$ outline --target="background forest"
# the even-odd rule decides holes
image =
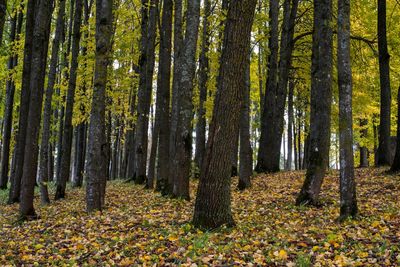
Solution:
[[[14,265],[150,265],[248,265],[325,266],[393,266],[400,263],[398,193],[400,183],[396,173],[400,170],[400,78],[398,68],[400,64],[400,1],[382,0],[202,0],[0,0],[0,263]]]

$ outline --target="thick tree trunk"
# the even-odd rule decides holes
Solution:
[[[396,172],[400,171],[400,88],[399,86],[398,92],[398,96],[397,100],[398,108],[397,121],[397,125],[396,150],[395,156],[390,170],[392,172]]]
[[[80,31],[82,20],[83,4],[83,0],[76,0],[73,27],[73,32],[71,52],[70,75],[68,85],[67,101],[66,102],[64,126],[64,130],[62,146],[62,151],[60,172],[60,176],[56,186],[55,200],[57,200],[65,198],[65,193],[67,181],[69,180],[70,174],[71,159],[72,139],[73,130],[72,121],[74,101],[76,86],[78,63],[78,59],[80,48],[80,43],[81,35]]]
[[[12,169],[11,178],[11,185],[8,202],[10,204],[16,203],[20,201],[21,183],[23,169],[25,150],[26,135],[27,131],[30,93],[30,81],[32,58],[33,34],[35,19],[35,15],[34,11],[37,0],[28,1],[25,28],[25,37],[24,58],[23,65],[22,84],[20,100],[18,132],[16,139],[17,141],[15,148],[15,164]]]
[[[90,117],[88,147],[87,164],[87,181],[86,196],[87,210],[90,212],[96,210],[102,210],[105,202],[105,193],[107,165],[107,148],[105,132],[105,120],[107,73],[108,67],[110,63],[111,42],[112,32],[112,20],[113,0],[96,0],[96,46],[94,88],[91,113]]]
[[[181,52],[182,54],[183,38],[183,34],[182,27],[183,21],[182,17],[183,1],[181,0],[174,0],[174,36],[173,73],[172,96],[171,110],[170,133],[170,144],[169,155],[170,159],[169,168],[168,184],[165,186],[164,195],[172,195],[173,191],[174,179],[176,172],[177,162],[177,158],[175,157],[176,141],[176,134],[178,121],[179,107],[178,102],[178,98],[180,90],[180,77],[182,73],[182,63],[179,61],[182,59]]]
[[[209,57],[208,55],[210,43],[210,25],[209,18],[211,10],[211,4],[210,0],[204,0],[204,13],[202,25],[202,34],[201,49],[199,63],[199,76],[198,80],[199,84],[199,106],[197,112],[196,137],[195,160],[196,167],[200,169],[202,164],[202,160],[204,156],[205,151],[206,139],[206,114],[205,103],[207,99],[207,86],[209,67]]]
[[[25,151],[22,180],[20,211],[20,219],[27,220],[36,218],[33,202],[34,198],[34,189],[36,181],[36,177],[38,164],[38,146],[43,96],[45,78],[48,47],[53,6],[53,0],[38,0],[35,4],[35,19],[33,35],[34,42],[32,48],[30,84],[29,88],[30,90],[29,108]]]
[[[159,118],[158,154],[158,166],[157,173],[156,190],[166,194],[166,187],[168,183],[169,166],[170,116],[170,97],[171,65],[171,53],[172,45],[171,41],[172,35],[172,22],[173,0],[164,0],[163,5],[162,22],[160,32],[159,71],[157,86],[157,107],[160,111]]]
[[[390,165],[391,161],[390,147],[391,117],[391,97],[390,74],[390,69],[389,65],[390,57],[387,46],[386,25],[386,0],[378,0],[378,38],[379,60],[380,83],[381,91],[380,115],[379,136],[378,158],[377,162],[377,166]]]
[[[270,30],[269,37],[269,49],[270,53],[268,57],[268,73],[264,103],[265,107],[262,108],[263,112],[261,119],[261,134],[259,144],[257,163],[255,170],[260,173],[263,172],[279,171],[279,163],[274,162],[271,160],[277,157],[271,154],[277,152],[271,150],[274,148],[269,145],[276,140],[273,139],[273,132],[274,128],[271,124],[267,124],[273,122],[275,109],[275,105],[276,89],[278,81],[278,63],[279,41],[279,31],[278,27],[279,11],[279,0],[270,0],[269,3]]]
[[[250,74],[250,54],[249,57],[246,68],[245,73],[244,96],[242,101],[240,119],[240,152],[239,173],[239,177],[238,190],[245,190],[251,186],[251,179],[253,169],[252,160],[253,154],[251,145],[250,140],[250,91],[251,87]]]
[[[339,93],[339,120],[340,142],[340,220],[347,218],[356,216],[358,211],[356,196],[356,187],[354,173],[353,137],[352,99],[352,75],[350,53],[350,0],[338,0],[338,52],[337,62]]]
[[[195,226],[209,229],[218,227],[225,224],[229,226],[234,225],[231,209],[230,175],[231,167],[231,159],[234,148],[232,141],[239,129],[239,120],[242,100],[245,92],[245,75],[249,52],[251,29],[257,0],[238,0],[230,3],[224,34],[224,44],[221,57],[220,78],[217,87],[217,92],[214,104],[214,109],[205,156],[202,168],[196,201],[193,222]]]
[[[200,0],[188,0],[187,4],[186,23],[186,29],[184,41],[181,55],[183,60],[180,60],[181,66],[183,71],[181,75],[179,84],[180,88],[178,99],[179,112],[176,134],[176,143],[175,154],[170,156],[176,157],[176,169],[173,190],[173,196],[179,198],[190,200],[189,189],[189,183],[191,163],[192,147],[192,127],[191,123],[193,118],[193,101],[192,103],[194,85],[194,81],[196,66],[196,53],[200,19]]]
[[[314,24],[313,43],[312,66],[311,104],[310,123],[310,154],[308,160],[309,164],[307,169],[306,178],[300,193],[296,201],[297,205],[304,204],[318,204],[318,198],[325,173],[328,163],[330,143],[330,130],[331,112],[332,90],[331,86],[332,80],[332,30],[331,26],[332,8],[332,4],[331,0],[314,0]]]
[[[294,93],[294,89],[295,83],[291,80],[289,84],[288,105],[288,132],[287,149],[287,153],[288,153],[286,165],[285,169],[288,170],[292,170],[292,164],[293,146],[293,142],[294,122],[294,110],[293,103]]]
[[[361,145],[360,146],[360,168],[365,168],[369,167],[369,152],[367,147],[363,144]],[[362,139],[366,139],[368,135],[368,127],[367,129],[368,124],[368,120],[366,119],[360,119],[360,126],[361,130],[360,131],[360,135]]]
[[[46,204],[50,203],[48,192],[47,184],[49,179],[49,172],[48,172],[50,143],[51,129],[52,100],[54,87],[56,79],[59,50],[60,44],[62,40],[62,36],[64,31],[65,0],[60,0],[59,4],[56,27],[55,36],[53,40],[52,48],[52,52],[50,62],[50,67],[48,77],[48,83],[45,95],[45,100],[43,118],[43,122],[42,137],[40,153],[39,177],[41,196],[41,200],[42,204]]]
[[[9,169],[10,147],[11,137],[12,123],[14,103],[15,87],[15,81],[11,78],[6,81],[6,99],[4,115],[3,131],[3,135],[1,151],[1,155],[0,180],[0,189],[7,189]],[[23,14],[15,11],[11,23],[10,36],[10,40],[13,46],[17,36],[21,31]],[[8,60],[7,67],[8,71],[12,71],[16,67],[18,63],[18,56],[12,52]]]
[[[151,101],[153,76],[155,59],[155,41],[157,25],[158,0],[142,0],[142,26],[141,53],[139,61],[140,71],[137,114],[137,126],[135,136],[135,167],[133,176],[135,183],[142,184],[147,182],[146,172],[147,160],[148,134],[149,116]]]

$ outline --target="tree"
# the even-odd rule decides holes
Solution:
[[[304,183],[299,195],[297,196],[296,204],[309,204],[314,205],[318,204],[318,198],[328,164],[330,141],[330,130],[331,112],[332,90],[331,86],[332,80],[331,76],[332,72],[332,30],[331,26],[332,8],[332,4],[331,0],[314,0],[314,25],[312,54],[311,79],[311,100],[310,123],[309,146],[308,166]]]
[[[289,83],[288,104],[288,130],[287,128],[288,133],[287,142],[288,154],[287,158],[286,167],[285,165],[286,170],[292,170],[292,164],[293,144],[295,148],[296,146],[293,137],[294,129],[295,131],[294,122],[294,108],[293,104],[294,92],[295,83],[291,80]]]
[[[56,80],[58,59],[59,59],[59,49],[64,29],[65,4],[65,0],[60,0],[59,3],[57,19],[56,25],[55,36],[53,40],[48,79],[43,115],[43,119],[42,138],[40,152],[39,178],[41,194],[41,200],[43,204],[51,203],[48,194],[47,183],[49,179],[48,164],[49,166],[49,155],[50,147],[49,147],[51,131],[51,125],[52,103],[53,93]]]
[[[3,35],[4,26],[6,18],[7,6],[7,1],[5,0],[0,0],[0,46],[2,45],[2,41]]]
[[[337,66],[338,74],[339,96],[339,110],[340,154],[340,220],[350,217],[355,217],[358,211],[356,196],[356,187],[354,173],[353,137],[352,87],[352,74],[350,52],[350,0],[338,0],[338,16],[337,20],[338,26],[338,49]]]
[[[205,157],[203,162],[196,200],[193,222],[197,227],[214,228],[224,225],[234,225],[231,209],[230,175],[231,169],[231,160],[234,149],[234,145],[232,141],[239,129],[239,120],[241,105],[241,99],[243,99],[245,88],[245,75],[249,52],[251,27],[252,27],[255,9],[257,0],[238,0],[230,3],[224,32],[224,38],[219,77],[214,105],[214,110],[209,133]]]
[[[63,130],[64,130],[62,142],[62,151],[60,171],[60,176],[57,181],[55,197],[55,200],[63,199],[65,196],[66,185],[70,175],[71,153],[73,132],[72,119],[77,77],[78,61],[79,52],[80,52],[81,27],[83,8],[83,0],[76,0],[75,7],[75,11],[73,25],[71,56],[70,71],[68,85],[67,99],[66,103],[64,125]]]
[[[106,173],[108,171],[107,160],[107,148],[105,132],[105,117],[107,76],[110,60],[112,29],[112,20],[113,0],[96,0],[96,46],[95,63],[94,86],[91,114],[90,113],[89,133],[87,161],[87,179],[86,198],[87,210],[90,212],[96,210],[103,210],[105,199]]]
[[[4,119],[3,126],[3,142],[2,146],[1,155],[0,182],[0,189],[7,189],[9,170],[10,146],[12,125],[13,111],[14,106],[15,84],[14,78],[11,76],[6,83],[6,98]],[[23,13],[15,10],[11,21],[10,40],[13,47],[15,41],[17,41],[22,28],[23,17]],[[18,56],[12,51],[8,60],[7,67],[10,72],[11,73],[18,64]]]
[[[25,27],[25,41],[24,52],[21,95],[20,99],[19,118],[18,131],[16,139],[16,145],[14,151],[14,162],[11,173],[11,187],[10,187],[8,203],[11,204],[16,203],[20,201],[21,183],[24,162],[26,137],[28,120],[28,116],[30,100],[30,80],[32,59],[33,35],[35,20],[35,15],[34,11],[36,2],[38,0],[32,0],[27,2],[27,9]]]
[[[33,37],[35,41],[32,46],[30,85],[29,87],[30,91],[28,119],[23,169],[21,193],[20,214],[20,219],[27,220],[37,218],[33,204],[34,194],[34,188],[36,181],[36,176],[38,164],[38,146],[42,106],[43,96],[46,68],[50,29],[53,7],[53,0],[37,0],[34,6],[30,6],[35,8],[34,13],[34,24]]]
[[[134,160],[135,165],[133,178],[136,184],[142,184],[148,181],[146,175],[147,157],[148,135],[149,116],[151,100],[153,76],[155,60],[155,41],[157,26],[157,18],[158,0],[142,0],[142,18],[141,41],[140,45],[141,53],[139,61],[140,74],[138,94],[137,115],[137,123],[135,137],[135,162]],[[146,183],[146,187],[150,186]]]
[[[172,0],[163,0],[163,5],[162,22],[160,31],[159,64],[159,74],[157,84],[157,107],[160,111],[159,116],[158,154],[158,166],[156,186],[156,190],[160,191],[164,191],[168,182],[169,168],[169,159],[170,117],[170,97],[171,65],[171,55],[172,45],[171,41],[172,35],[172,18],[173,4]]]
[[[386,25],[386,0],[378,0],[378,39],[379,61],[380,84],[381,90],[380,116],[379,135],[379,144],[376,165],[380,166],[385,165],[390,165],[391,161],[390,150],[390,141],[391,119],[391,97],[390,74],[390,69],[389,65],[390,57],[387,46]]]
[[[205,151],[206,139],[206,116],[205,103],[207,99],[207,86],[209,67],[209,58],[208,54],[210,45],[210,23],[209,18],[211,11],[211,4],[209,0],[204,0],[204,12],[202,26],[201,53],[200,51],[198,80],[199,86],[199,106],[197,112],[196,137],[195,160],[196,166],[200,169],[202,164],[202,160],[204,156]]]
[[[251,185],[251,181],[250,179],[252,175],[253,165],[252,166],[253,157],[253,153],[250,141],[250,92],[251,88],[250,73],[250,60],[251,54],[249,57],[246,68],[245,73],[244,95],[241,106],[240,119],[240,148],[239,155],[240,153],[239,172],[239,178],[238,189],[243,190],[249,188]]]

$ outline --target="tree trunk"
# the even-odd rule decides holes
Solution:
[[[203,162],[201,174],[195,206],[193,222],[195,226],[211,229],[225,224],[229,226],[234,225],[231,209],[230,175],[231,169],[231,158],[234,151],[234,145],[232,141],[239,129],[239,120],[242,100],[245,92],[245,75],[249,52],[251,29],[257,0],[238,0],[231,2],[228,10],[228,14],[224,31],[224,43],[221,58],[220,74],[214,105],[214,110],[210,128],[205,157]]]
[[[288,153],[286,165],[285,169],[288,170],[292,170],[292,163],[293,145],[294,115],[293,101],[294,95],[294,88],[295,84],[294,81],[290,81],[289,85],[288,104],[288,132],[287,149]]]
[[[271,124],[267,124],[273,122],[275,109],[275,105],[276,89],[278,81],[278,63],[279,41],[279,31],[278,27],[279,11],[279,0],[270,0],[269,16],[270,20],[269,49],[270,53],[268,57],[268,76],[267,80],[264,104],[262,117],[261,118],[261,132],[258,155],[257,164],[255,169],[258,173],[275,171],[279,171],[279,163],[272,162],[272,159],[276,158],[276,155],[271,154],[277,152],[272,150],[273,148],[270,144],[275,141],[273,138],[273,132],[274,128]]]
[[[33,0],[29,1],[28,0],[25,27],[25,35],[24,58],[23,65],[22,84],[20,100],[18,134],[17,132],[15,151],[15,164],[12,169],[11,178],[11,185],[8,202],[10,204],[16,203],[20,201],[21,183],[24,162],[25,148],[27,129],[30,98],[30,81],[32,58],[33,34],[35,19],[35,15],[34,11],[36,2],[38,0]]]
[[[363,144],[361,145],[360,143],[360,168],[365,168],[369,167],[369,152],[367,147]],[[368,127],[367,129],[368,124],[368,120],[366,119],[360,119],[360,126],[361,130],[360,131],[360,135],[362,139],[366,139],[368,135]],[[360,141],[363,142],[363,141],[364,140]]]
[[[107,146],[105,132],[105,121],[107,73],[110,60],[112,29],[112,20],[113,0],[96,0],[96,43],[94,89],[93,92],[92,107],[90,117],[88,146],[87,165],[87,180],[86,197],[87,209],[90,213],[95,210],[102,210],[105,202],[105,193],[107,165]]]
[[[163,4],[162,23],[160,31],[159,72],[157,87],[157,107],[160,111],[159,118],[159,122],[158,151],[158,166],[156,186],[156,190],[166,194],[166,187],[168,183],[169,166],[170,116],[170,97],[171,65],[171,53],[172,45],[171,41],[172,35],[172,22],[173,0],[163,0]]]
[[[0,0],[0,47],[2,44],[3,34],[5,22],[6,21],[7,7],[7,1],[5,0]]]
[[[311,71],[312,75],[311,96],[310,129],[310,153],[308,161],[309,164],[307,169],[306,178],[300,193],[296,201],[297,205],[306,204],[318,204],[318,198],[325,173],[328,163],[330,143],[330,130],[331,112],[332,90],[331,86],[332,80],[332,30],[331,26],[332,8],[332,4],[331,0],[314,0],[314,25],[312,63]]]
[[[60,44],[62,39],[62,35],[64,31],[65,2],[66,0],[61,0],[59,4],[56,27],[55,36],[53,40],[52,48],[52,52],[50,62],[50,66],[48,78],[48,83],[47,87],[44,107],[43,120],[43,125],[41,146],[40,153],[39,177],[41,196],[41,200],[42,204],[46,204],[50,203],[47,185],[49,178],[48,166],[49,164],[49,149],[51,130],[52,99],[54,87],[56,79],[59,50]]]
[[[24,160],[21,191],[20,218],[24,220],[34,219],[36,216],[33,203],[34,197],[34,189],[36,181],[36,177],[38,164],[38,146],[42,106],[46,67],[51,22],[53,7],[53,0],[38,0],[35,4],[33,40],[35,40],[32,46],[30,85],[29,87],[30,91],[28,120],[27,129]]]
[[[390,69],[389,65],[390,57],[387,46],[386,25],[386,0],[378,0],[378,38],[379,60],[380,83],[381,91],[380,115],[379,136],[379,141],[377,166],[390,165],[391,162],[390,149],[391,115],[391,97],[390,74]]]
[[[400,171],[400,86],[398,90],[398,95],[397,102],[398,106],[397,123],[397,128],[396,147],[396,151],[393,163],[392,163],[390,171],[392,172],[396,172]]]
[[[3,135],[1,153],[0,183],[0,189],[7,189],[9,169],[10,147],[11,137],[12,123],[14,102],[15,88],[15,81],[11,78],[6,81],[6,99],[4,115],[3,131]],[[14,11],[13,17],[11,21],[10,37],[10,41],[13,47],[17,35],[21,32],[23,13]],[[12,52],[11,53],[7,64],[7,68],[10,72],[18,65],[18,56]]]
[[[62,151],[60,171],[60,176],[56,186],[55,200],[57,200],[65,198],[65,193],[67,181],[69,180],[70,174],[71,158],[72,140],[73,130],[72,121],[74,101],[76,86],[78,63],[78,59],[80,48],[80,43],[81,35],[80,31],[82,19],[83,4],[83,0],[76,0],[73,27],[73,32],[71,52],[70,74],[69,78],[67,98],[65,112],[64,129],[62,147]]]
[[[192,146],[192,133],[193,105],[192,99],[193,97],[194,81],[196,66],[196,53],[198,37],[200,17],[200,0],[188,0],[187,4],[186,23],[186,30],[182,50],[180,63],[183,71],[181,75],[179,84],[180,88],[178,99],[179,113],[176,134],[176,143],[175,154],[170,156],[176,157],[176,168],[173,191],[173,196],[175,197],[190,200],[189,189],[189,180],[191,164]]]
[[[210,0],[204,0],[204,10],[201,49],[199,63],[199,106],[197,112],[196,137],[195,160],[196,167],[200,169],[202,164],[202,160],[204,156],[205,151],[206,139],[206,116],[205,103],[207,99],[207,86],[209,67],[209,58],[208,54],[210,45],[210,25],[209,18],[211,10],[211,4]]]
[[[135,183],[140,184],[147,182],[146,172],[147,160],[148,135],[149,115],[151,101],[153,76],[155,60],[155,41],[157,25],[158,0],[142,0],[142,22],[141,53],[139,61],[140,71],[137,114],[137,123],[135,139],[135,167],[133,176]]]
[[[244,96],[242,101],[240,119],[240,154],[239,173],[239,177],[238,190],[245,190],[251,186],[251,179],[253,167],[252,164],[252,155],[253,157],[252,149],[250,141],[250,91],[251,87],[250,74],[250,66],[251,54],[249,56],[245,72]]]
[[[338,52],[337,64],[338,74],[339,96],[339,120],[340,142],[340,220],[350,217],[355,217],[358,211],[356,196],[356,187],[354,173],[353,137],[352,99],[352,75],[350,53],[350,0],[338,0]]]
[[[177,158],[175,157],[176,143],[176,134],[178,121],[179,107],[178,102],[178,98],[180,90],[180,77],[182,73],[182,65],[180,61],[182,59],[181,52],[182,54],[183,39],[183,35],[182,26],[183,22],[182,15],[182,9],[183,7],[182,0],[174,0],[174,50],[173,73],[172,96],[171,110],[170,133],[170,145],[169,158],[170,156],[169,170],[168,183],[164,191],[164,195],[168,194],[172,195],[173,191],[174,179],[176,172],[177,162]]]

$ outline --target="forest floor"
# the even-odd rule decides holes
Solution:
[[[273,175],[260,175],[253,179],[253,188],[242,193],[235,189],[236,181],[233,185],[233,211],[237,226],[231,229],[224,228],[217,231],[205,232],[193,228],[190,223],[194,202],[168,199],[135,185],[118,182],[109,183],[107,189],[107,207],[103,214],[86,214],[83,189],[69,189],[67,199],[42,208],[37,201],[37,211],[41,219],[21,224],[16,222],[18,206],[6,206],[0,203],[0,266],[8,265],[133,266],[199,266],[203,265],[224,266],[228,265],[249,266],[398,266],[400,262],[400,176],[385,175],[382,169],[357,170],[358,194],[360,215],[358,219],[340,224],[335,221],[339,214],[338,172],[332,172],[325,181],[321,195],[323,206],[319,208],[297,207],[293,204],[304,177],[304,172],[284,172]],[[192,195],[194,200],[196,185],[195,181],[192,185]]]

